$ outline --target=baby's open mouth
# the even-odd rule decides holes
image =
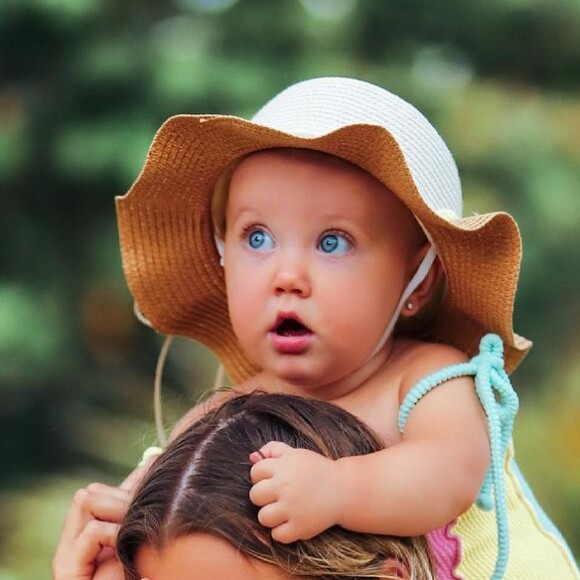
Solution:
[[[283,355],[302,355],[311,347],[314,337],[312,330],[305,325],[294,312],[286,311],[281,311],[277,314],[275,322],[269,332],[269,339],[274,350]]]
[[[290,337],[299,336],[303,336],[307,334],[311,334],[311,330],[298,320],[292,317],[280,317],[273,329],[274,333],[280,336]]]

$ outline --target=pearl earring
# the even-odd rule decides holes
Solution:
[[[410,301],[406,303],[406,308],[411,311],[412,310],[414,309],[414,304]]]

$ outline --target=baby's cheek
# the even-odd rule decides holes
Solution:
[[[239,295],[229,303],[229,312],[234,332],[241,342],[248,341],[252,335],[252,333],[256,324],[252,301],[245,300],[245,296]]]
[[[239,288],[229,300],[229,310],[230,318],[234,332],[244,352],[255,360],[257,353],[257,349],[265,337],[267,331],[267,327],[263,304],[256,300],[255,294],[250,290],[246,288]]]
[[[365,349],[365,344],[378,341],[388,323],[388,314],[385,310],[387,305],[378,302],[374,296],[369,296],[369,293],[353,289],[349,291],[337,292],[331,301],[326,303],[327,314],[326,318],[329,325],[333,326],[335,334],[347,338],[354,348]]]
[[[241,324],[245,323],[245,313],[254,309],[255,298],[255,294],[249,283],[242,283],[242,278],[234,272],[226,273],[226,289],[228,308],[231,320],[234,327]]]

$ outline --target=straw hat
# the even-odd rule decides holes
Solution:
[[[427,119],[411,105],[390,92],[366,82],[345,78],[318,78],[297,83],[277,95],[249,121],[238,117],[218,115],[180,115],[169,118],[156,133],[142,172],[125,196],[116,199],[122,258],[126,278],[138,308],[158,332],[195,338],[214,351],[235,383],[259,371],[241,349],[229,321],[223,272],[213,237],[211,198],[217,180],[230,163],[260,149],[288,147],[311,149],[338,156],[363,168],[395,193],[418,219],[436,248],[446,273],[446,288],[439,311],[420,337],[424,339],[453,345],[469,355],[476,354],[480,337],[489,331],[499,334],[505,342],[506,369],[513,372],[532,344],[513,332],[512,320],[514,299],[521,258],[521,242],[517,225],[510,215],[502,212],[462,217],[462,194],[456,165],[445,143]]]

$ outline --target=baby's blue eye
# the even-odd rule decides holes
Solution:
[[[252,249],[257,250],[267,250],[272,249],[274,243],[272,237],[268,233],[261,229],[255,229],[250,232],[249,233],[247,238],[248,244]]]
[[[324,253],[338,255],[345,254],[351,249],[352,245],[350,241],[344,235],[337,233],[330,233],[322,236],[318,244],[318,248]]]

